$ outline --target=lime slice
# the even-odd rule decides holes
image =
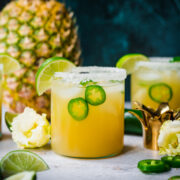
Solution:
[[[10,131],[12,131],[11,128],[13,120],[18,114],[10,113],[11,112],[6,112],[5,115],[5,120],[7,127]]]
[[[38,95],[42,95],[46,90],[50,89],[51,85],[51,81],[53,76],[55,72],[66,72],[71,70],[71,69],[76,66],[70,61],[64,58],[58,57],[54,57],[46,60],[40,67],[37,72],[36,77],[36,88]]]
[[[33,171],[26,171],[24,172],[18,173],[7,178],[4,180],[35,180],[36,178],[36,173]]]
[[[172,89],[168,84],[164,83],[156,83],[158,84],[153,84],[149,89],[149,95],[152,100],[158,103],[167,102],[168,102],[172,99],[173,93]]]
[[[0,162],[1,172],[2,176],[5,177],[16,174],[17,173],[25,171],[43,171],[49,169],[48,165],[46,163],[41,157],[36,154],[26,150],[16,150],[8,153],[2,158]]]
[[[126,69],[127,73],[127,74],[131,74],[134,70],[134,69],[136,62],[141,61],[149,61],[149,59],[145,56],[141,54],[128,54],[126,55],[125,55],[119,59],[116,65],[116,67],[121,68],[122,68]]]
[[[8,74],[16,71],[20,69],[21,68],[19,62],[15,59],[8,55],[4,54],[0,54],[0,64],[3,64],[3,72],[6,74]]]

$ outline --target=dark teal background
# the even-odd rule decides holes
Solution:
[[[84,65],[114,66],[119,57],[128,53],[143,53],[148,56],[176,56],[180,55],[180,0],[64,0],[67,6],[72,9],[75,13],[79,27],[79,33],[81,41],[82,51],[82,56],[84,60],[83,66]],[[9,1],[4,0],[0,2],[2,7]],[[127,81],[127,89],[129,92],[129,86]],[[127,93],[127,98],[129,101],[129,93]]]

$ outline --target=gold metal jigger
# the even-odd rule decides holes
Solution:
[[[142,104],[138,102],[133,102],[135,105],[137,110],[140,110],[142,113],[143,117],[141,117],[137,114],[134,112],[130,111],[128,112],[132,114],[141,122],[143,130],[143,135],[144,147],[148,149],[154,150],[158,150],[158,139],[160,128],[164,121],[169,120],[175,120],[180,118],[180,111],[178,112],[171,110],[168,104],[169,103],[161,103],[158,108],[159,109],[155,110]]]

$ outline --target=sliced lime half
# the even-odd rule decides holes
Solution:
[[[3,72],[6,74],[8,74],[16,71],[20,69],[21,68],[19,62],[17,60],[6,54],[1,54],[0,52],[0,64],[4,65],[3,66]]]
[[[24,172],[18,173],[7,178],[4,180],[35,180],[36,178],[36,173],[33,171],[26,171]]]
[[[26,150],[16,150],[8,153],[1,159],[0,164],[1,169],[1,173],[3,177],[7,177],[14,174],[25,171],[43,171],[49,169],[48,165],[46,163],[41,157],[34,153]]]
[[[116,65],[116,67],[121,68],[122,68],[126,69],[127,73],[127,74],[131,74],[134,71],[135,65],[138,61],[149,61],[149,59],[145,56],[142,54],[129,54],[125,55],[119,59]]]
[[[37,72],[36,77],[36,88],[38,95],[42,95],[46,90],[50,89],[51,85],[51,81],[53,76],[55,72],[66,72],[71,70],[71,69],[76,66],[70,61],[64,58],[60,57],[54,57],[47,59],[40,67]]]

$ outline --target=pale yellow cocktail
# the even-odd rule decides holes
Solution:
[[[91,158],[111,156],[120,153],[123,147],[124,125],[124,87],[125,71],[113,68],[97,68],[97,73],[94,71],[87,74],[81,74],[77,72],[73,73],[56,73],[52,86],[52,93],[51,97],[52,101],[52,114],[51,118],[52,126],[52,147],[55,152],[67,156],[85,158]],[[99,70],[104,71],[98,74]],[[113,72],[108,72],[110,70]]]
[[[164,102],[168,102],[170,106],[172,109],[176,109],[180,107],[180,63],[161,62],[155,61],[153,62],[138,62],[136,65],[135,72],[132,74],[131,79],[131,101],[137,101],[147,106],[149,106],[156,109],[160,103]]]
[[[0,64],[0,139],[2,135],[1,128],[2,130],[2,99],[3,93],[2,95],[3,88],[2,90],[3,86],[2,88],[3,76],[3,66],[4,65]]]

